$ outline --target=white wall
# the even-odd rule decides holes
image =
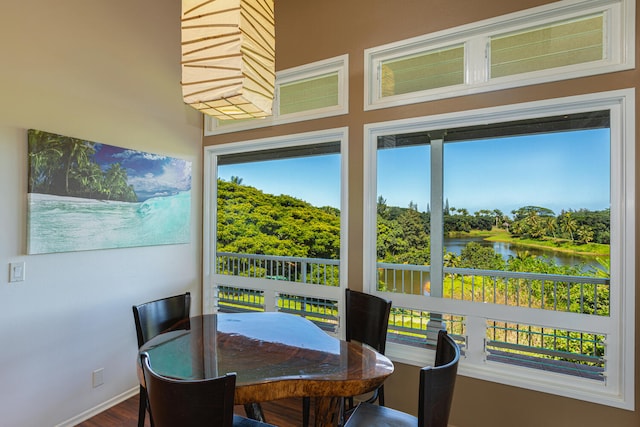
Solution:
[[[115,1],[111,0],[22,0],[0,4],[0,426],[48,426],[78,422],[105,403],[121,398],[137,388],[135,365],[137,349],[131,305],[190,289],[195,298],[193,312],[200,310],[202,153],[200,114],[181,103],[180,78],[180,1],[170,0]],[[31,128],[185,159],[193,162],[192,211],[192,236],[190,244],[26,256],[27,129]],[[8,283],[9,262],[26,261],[26,282]],[[104,367],[104,386],[92,388],[92,371]]]

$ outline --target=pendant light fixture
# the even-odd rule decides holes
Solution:
[[[275,28],[273,0],[182,0],[182,87],[184,102],[204,113],[221,120],[259,118],[271,115],[274,94],[275,72]]]

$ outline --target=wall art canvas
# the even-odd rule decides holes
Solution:
[[[28,190],[27,253],[34,254],[185,243],[190,242],[191,194],[191,162],[180,159],[123,148],[37,130],[28,130],[28,149],[29,165]]]

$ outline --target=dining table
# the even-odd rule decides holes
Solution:
[[[249,312],[245,313],[220,313],[195,316],[180,322],[147,342],[138,350],[148,354],[151,367],[158,374],[175,379],[194,380],[213,378],[229,373],[236,373],[235,404],[244,405],[248,417],[265,421],[260,408],[260,402],[296,397],[309,397],[315,399],[315,426],[338,426],[342,397],[359,395],[375,390],[395,370],[392,361],[369,346],[355,341],[345,341],[330,335],[306,318],[282,312]],[[140,381],[144,385],[141,369],[138,363],[138,374]]]

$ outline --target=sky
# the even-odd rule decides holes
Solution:
[[[340,156],[336,154],[310,157],[286,159],[219,166],[218,171],[218,177],[230,182],[232,176],[236,176],[242,179],[242,184],[258,188],[266,193],[275,195],[286,194],[306,201],[317,207],[328,206],[339,208],[340,202]]]
[[[140,202],[150,198],[174,195],[191,189],[191,162],[180,159],[103,144],[95,144],[96,154],[92,157],[100,166],[103,171],[108,169],[112,163],[118,163],[127,171],[128,183],[133,186]]]
[[[530,205],[550,208],[558,215],[562,210],[579,209],[599,210],[609,208],[610,167],[609,136],[608,128],[560,133],[447,143],[444,149],[444,196],[450,207],[467,209],[471,214],[481,209],[499,209],[506,214],[521,207]],[[219,177],[228,181],[234,176],[242,177],[242,184],[252,186],[271,194],[288,194],[309,202],[316,206],[339,206],[340,161],[337,155],[220,166]],[[378,151],[378,194],[385,198],[389,206],[408,207],[410,202],[416,203],[420,212],[428,208],[430,171],[428,145]]]

